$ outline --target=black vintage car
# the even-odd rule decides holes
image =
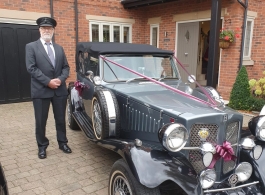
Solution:
[[[9,193],[7,183],[4,172],[3,168],[0,162],[0,195],[9,195]]]
[[[185,69],[175,57],[172,51],[161,50],[149,45],[121,43],[105,43],[83,42],[77,44],[76,55],[76,63],[77,81],[69,84],[68,113],[68,122],[71,129],[81,129],[89,139],[102,146],[120,154],[121,159],[114,163],[109,179],[109,195],[161,195],[166,194],[175,195],[180,194],[199,195],[206,194],[211,195],[215,194],[222,195],[234,194],[261,195],[264,190],[264,169],[261,165],[265,162],[265,156],[262,152],[264,143],[258,141],[254,142],[248,133],[242,131],[243,115],[225,106],[217,91],[210,87],[200,86],[195,80],[195,76],[189,75],[188,82],[184,83],[179,73],[179,65]],[[250,124],[252,129],[258,128],[257,119]],[[263,139],[265,134],[256,136]]]

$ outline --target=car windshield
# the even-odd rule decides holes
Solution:
[[[110,61],[104,61],[103,70],[103,78],[106,82],[125,81],[137,79],[141,78],[140,76],[134,73],[120,67],[111,62],[112,61],[129,69],[139,73],[145,76],[150,77],[154,79],[168,78],[175,79],[180,79],[174,60],[169,56],[155,56],[151,55],[133,56],[127,56],[121,55],[123,56],[106,56]]]

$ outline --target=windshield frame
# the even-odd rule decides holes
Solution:
[[[122,68],[110,62],[106,62],[106,60],[102,59],[100,61],[100,67],[101,77],[104,82],[109,83],[118,82],[122,82],[130,80],[135,80],[132,78],[139,78],[139,75],[133,73],[133,71],[137,72],[141,74],[143,73],[140,70],[136,70],[131,67],[139,66],[138,67],[138,69],[142,67],[140,66],[139,65],[139,59],[143,64],[144,62],[143,61],[149,57],[151,57],[153,61],[154,65],[150,66],[152,68],[151,69],[155,70],[156,75],[154,76],[142,75],[158,80],[162,78],[163,79],[167,78],[168,77],[160,77],[163,75],[158,74],[158,68],[163,71],[163,68],[161,64],[159,64],[159,59],[162,64],[163,59],[167,59],[169,64],[167,64],[170,69],[171,74],[168,78],[173,79],[180,80],[181,78],[180,73],[177,66],[175,61],[172,55],[167,55],[155,54],[151,55],[141,54],[142,55],[136,54],[113,54],[109,55],[104,55],[104,57],[106,57],[110,60],[117,63],[118,64],[127,68],[128,70]],[[113,69],[117,69],[123,73],[128,73],[131,77],[126,78],[122,79],[119,79],[119,75]],[[108,73],[113,74],[113,78],[111,79],[107,78]],[[128,58],[127,61],[131,61],[129,66],[123,63],[127,60],[125,59]],[[116,56],[118,58],[120,57],[124,59],[116,59],[115,61]],[[119,62],[119,61],[123,61],[124,62]],[[138,59],[138,63],[137,65],[137,61]],[[109,69],[108,71],[107,73],[107,69]],[[162,67],[157,67],[160,66]]]

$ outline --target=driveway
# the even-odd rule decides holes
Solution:
[[[5,104],[0,105],[0,161],[4,167],[6,178],[8,182],[9,191],[11,195],[33,195],[37,194],[46,195],[81,195],[85,194],[92,195],[107,195],[108,181],[109,173],[112,165],[120,156],[87,140],[81,131],[72,131],[67,126],[67,133],[69,145],[74,153],[66,154],[59,150],[56,139],[54,122],[51,106],[47,126],[47,136],[50,140],[50,144],[47,150],[47,158],[42,160],[37,157],[37,147],[35,139],[34,126],[34,116],[32,102],[25,103]],[[249,115],[244,115],[244,126],[246,126],[248,121],[253,116]]]
[[[67,126],[67,131],[68,143],[74,153],[66,154],[59,150],[56,138],[56,133],[52,110],[51,106],[46,129],[50,144],[47,150],[47,158],[42,160],[37,157],[37,147],[35,139],[34,126],[34,116],[32,102],[23,103],[5,104],[0,105],[0,161],[3,165],[9,189],[10,195],[33,195],[37,194],[46,195],[81,195],[85,194],[94,195],[107,195],[109,173],[112,165],[119,157],[117,154],[101,147],[87,140],[81,131],[72,131]]]

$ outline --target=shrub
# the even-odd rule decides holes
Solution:
[[[263,98],[264,100],[265,96],[265,71],[263,71],[263,73],[264,77],[259,79],[258,81],[254,79],[249,80],[249,84],[251,89],[252,90],[254,95],[259,98]]]
[[[251,105],[252,105],[250,110],[259,111],[261,111],[262,108],[265,104],[265,100],[263,99],[252,97],[251,98]]]
[[[228,106],[234,109],[241,110],[250,110],[252,109],[254,100],[251,97],[250,92],[250,88],[248,80],[248,75],[245,67],[243,66],[242,66],[237,76],[230,95],[230,98]]]

